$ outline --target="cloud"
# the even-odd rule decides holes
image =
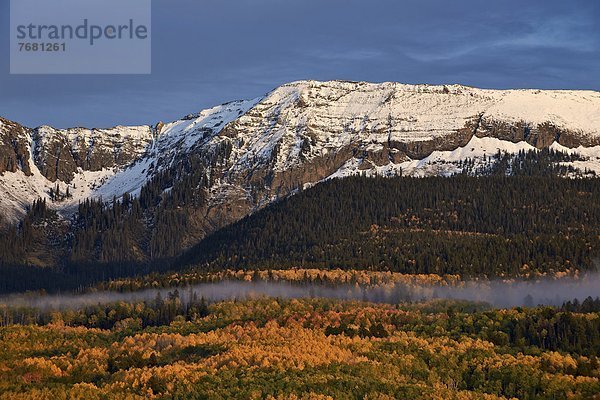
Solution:
[[[478,0],[451,2],[444,0],[371,0],[304,0],[300,2],[285,2],[270,0],[234,2],[230,1],[154,0],[153,20],[153,74],[149,76],[10,76],[6,65],[0,74],[0,115],[31,125],[46,123],[61,126],[76,124],[98,126],[145,123],[176,118],[186,113],[233,99],[256,97],[285,82],[301,79],[343,79],[361,81],[397,81],[409,83],[462,83],[473,86],[504,88],[517,87],[599,89],[600,61],[600,2],[579,0],[567,2],[555,0],[507,1],[482,3]],[[8,53],[6,41],[0,41],[0,52]],[[0,11],[0,22],[7,23],[8,16]]]
[[[382,57],[385,53],[383,51],[374,49],[355,49],[349,48],[343,51],[326,49],[308,51],[306,56],[329,61],[363,61],[370,60]]]
[[[538,20],[531,20],[524,18],[519,21],[513,21],[507,26],[500,25],[494,28],[476,25],[471,34],[465,34],[464,30],[456,32],[438,32],[431,37],[422,39],[405,47],[405,54],[416,61],[427,62],[437,62],[472,56],[483,53],[495,53],[508,54],[514,50],[525,50],[546,49],[549,54],[556,49],[563,49],[580,52],[597,52],[600,46],[598,34],[594,34],[595,24],[588,15],[572,15],[570,16],[555,16]],[[539,59],[550,61],[545,56]]]

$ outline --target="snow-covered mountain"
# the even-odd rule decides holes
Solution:
[[[460,171],[463,160],[486,164],[499,151],[509,153],[546,148],[580,155],[571,165],[584,173],[600,170],[600,93],[592,91],[488,90],[455,85],[442,86],[340,82],[299,81],[281,86],[263,97],[221,105],[171,123],[106,129],[77,128],[60,130],[45,126],[31,129],[0,118],[0,212],[5,222],[16,222],[35,198],[43,197],[66,218],[72,214],[81,200],[91,197],[109,200],[126,192],[137,196],[146,182],[158,173],[192,157],[199,159],[212,176],[207,207],[201,211],[198,231],[206,233],[245,215],[275,199],[328,178],[357,174],[446,175]]]

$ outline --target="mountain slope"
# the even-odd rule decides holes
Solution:
[[[449,175],[461,172],[484,174],[501,158],[495,156],[549,148],[571,154],[569,158],[556,158],[553,162],[564,167],[561,173],[569,175],[590,175],[600,171],[600,93],[588,91],[487,90],[455,85],[447,86],[301,81],[282,86],[261,98],[224,104],[171,123],[106,129],[79,128],[59,130],[48,127],[28,128],[4,119],[0,120],[0,211],[6,224],[18,221],[32,202],[39,197],[46,199],[49,207],[56,210],[65,225],[77,225],[78,204],[89,198],[102,199],[108,203],[126,193],[152,199],[146,207],[155,208],[184,185],[203,200],[190,203],[179,199],[171,205],[172,211],[185,220],[183,236],[175,246],[179,250],[190,246],[212,232],[261,208],[275,200],[332,177],[355,175]],[[150,235],[140,240],[134,256],[143,259],[155,257],[149,245],[162,221],[158,211],[144,213],[144,224]]]
[[[480,178],[461,176],[449,178],[432,177],[419,179],[408,177],[380,178],[352,177],[328,181],[278,202],[214,233],[189,250],[173,264],[175,271],[194,266],[198,271],[296,268],[385,270],[413,274],[453,274],[476,277],[529,277],[543,275],[566,274],[595,269],[600,258],[600,230],[596,223],[600,216],[600,179],[564,179],[551,176],[522,176],[496,176]]]

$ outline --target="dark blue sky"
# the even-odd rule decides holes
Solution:
[[[29,76],[9,75],[8,42],[9,0],[0,0],[0,27],[3,32],[0,51],[0,115],[33,127],[43,123],[59,126],[111,126],[117,124],[143,124],[176,119],[186,114],[234,99],[256,97],[283,83],[301,79],[336,79],[417,83],[456,83],[489,88],[521,88],[600,89],[600,1],[508,0],[484,1],[410,0],[153,0],[153,62],[151,75],[110,76],[44,75]]]

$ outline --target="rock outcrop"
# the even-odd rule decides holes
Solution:
[[[57,130],[46,126],[32,130],[32,137],[34,144],[34,160],[40,171],[47,179],[53,182],[57,180],[70,183],[78,169],[86,171],[99,171],[103,169],[127,166],[143,155],[153,138],[153,130],[149,126],[131,127],[117,127],[109,129],[93,129],[77,128],[62,130]]]
[[[29,164],[30,155],[29,150],[30,145],[28,141],[29,133],[28,129],[14,122],[0,118],[0,174],[7,172],[14,172],[21,170],[27,175],[31,175],[31,170]]]

